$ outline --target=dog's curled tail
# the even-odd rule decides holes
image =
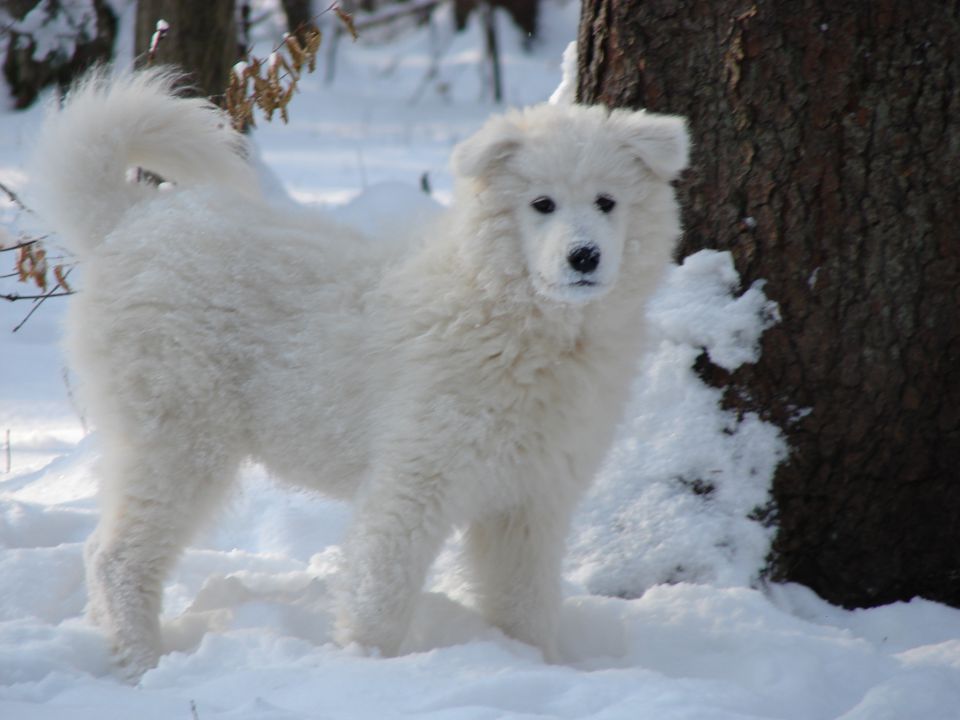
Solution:
[[[167,69],[153,69],[112,77],[102,68],[92,72],[70,90],[62,110],[49,112],[41,129],[29,172],[31,180],[29,198],[43,221],[59,233],[68,248],[81,255],[97,246],[132,205],[158,190],[130,180],[129,172],[132,167],[144,168],[179,186],[213,182],[231,187],[246,195],[258,195],[256,174],[244,158],[245,139],[231,128],[228,117],[206,99],[179,97],[174,88],[181,76]]]

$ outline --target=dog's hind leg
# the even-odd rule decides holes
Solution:
[[[121,453],[112,452],[109,442],[103,464],[104,476],[102,517],[87,546],[86,566],[90,617],[109,633],[118,667],[128,679],[135,680],[158,661],[161,650],[159,617],[161,609],[163,581],[198,525],[222,496],[237,467],[222,451],[194,439],[189,448],[159,452],[154,448],[137,450],[126,446]]]
[[[479,609],[487,621],[512,637],[540,648],[548,662],[558,662],[557,637],[561,595],[561,569],[568,515],[558,509],[528,506],[484,518],[471,524],[467,533],[465,551]]]

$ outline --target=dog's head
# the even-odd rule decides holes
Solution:
[[[690,146],[684,119],[678,117],[583,106],[543,105],[492,118],[479,132],[455,148],[453,163],[457,175],[480,184],[498,210],[511,212],[521,246],[517,258],[524,263],[532,285],[539,294],[559,302],[580,303],[602,296],[617,282],[627,242],[645,236],[644,223],[663,226],[662,218],[656,218],[665,190],[669,199],[662,211],[671,214],[666,224],[676,226],[676,210],[669,184],[686,166]]]

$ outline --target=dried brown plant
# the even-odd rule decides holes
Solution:
[[[235,65],[225,95],[225,108],[231,117],[233,127],[239,131],[255,125],[254,109],[259,107],[267,121],[271,121],[274,113],[278,111],[284,123],[289,121],[288,108],[304,69],[311,73],[316,69],[317,55],[322,39],[321,31],[312,25],[300,30],[295,34],[287,34],[280,45],[265,59],[251,55]],[[352,25],[352,18],[335,6],[336,14],[349,29]]]

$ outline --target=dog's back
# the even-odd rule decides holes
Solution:
[[[71,300],[66,335],[67,356],[80,378],[80,396],[106,446],[148,443],[159,451],[213,433],[232,464],[245,456],[267,461],[281,475],[301,475],[321,457],[342,458],[347,432],[363,426],[357,422],[344,431],[343,418],[328,425],[342,430],[326,443],[318,428],[313,448],[285,447],[300,414],[313,418],[345,391],[342,382],[325,383],[341,353],[329,353],[329,347],[349,347],[360,355],[368,328],[359,329],[366,301],[389,260],[402,249],[382,247],[314,210],[271,207],[261,195],[254,170],[245,160],[246,142],[220,110],[206,100],[180,97],[174,89],[178,76],[162,69],[109,78],[103,70],[89,75],[69,93],[63,108],[46,118],[31,167],[34,204],[80,260],[80,293]],[[140,166],[160,175],[168,185],[137,181],[130,169]],[[290,388],[305,375],[319,378],[309,398]],[[338,494],[348,492],[343,467],[332,473]],[[337,368],[340,379],[363,367],[355,362],[353,368]]]

